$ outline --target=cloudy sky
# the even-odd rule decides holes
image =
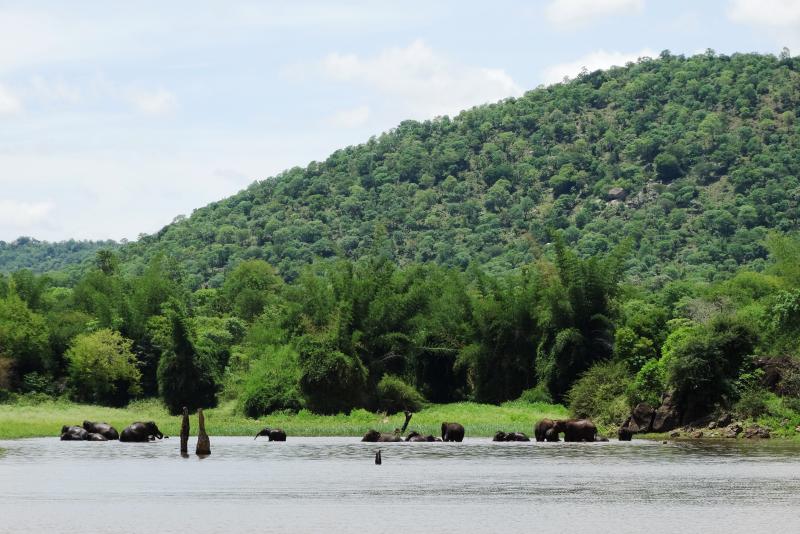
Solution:
[[[800,53],[800,0],[591,0],[493,1],[313,2],[205,2],[0,1],[0,241],[25,235],[43,239],[134,239],[141,233],[152,233],[178,216],[290,167],[321,159],[338,147],[361,142],[407,118],[426,119],[506,97],[577,74],[584,65],[591,70],[658,54],[663,49],[690,55],[709,48],[725,53],[756,51],[778,54],[783,46]]]

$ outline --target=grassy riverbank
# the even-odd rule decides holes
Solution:
[[[48,401],[38,403],[22,402],[11,404],[0,404],[0,439],[12,439],[28,437],[58,436],[62,425],[81,424],[83,420],[106,421],[120,430],[132,422],[153,420],[166,435],[178,435],[181,418],[169,415],[161,404],[156,401],[135,402],[125,408],[111,408],[100,406],[78,404],[61,400]],[[282,428],[291,436],[360,436],[371,428],[387,432],[401,426],[404,418],[402,413],[387,417],[364,410],[355,410],[348,415],[322,416],[303,411],[295,415],[277,414],[255,420],[235,413],[231,403],[206,411],[206,427],[210,435],[253,435],[265,425]],[[468,437],[492,436],[497,430],[518,431],[531,434],[534,423],[543,417],[558,418],[568,417],[567,411],[562,405],[517,402],[506,403],[500,406],[471,403],[457,403],[431,406],[414,415],[408,428],[437,435],[442,421],[456,421],[464,424]],[[196,432],[196,423],[193,417],[192,434]]]

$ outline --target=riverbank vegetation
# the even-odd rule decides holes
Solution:
[[[13,439],[31,437],[57,437],[63,424],[81,424],[83,420],[105,421],[120,430],[135,421],[154,420],[165,435],[176,437],[180,430],[180,417],[170,415],[161,403],[155,400],[136,401],[124,408],[89,405],[28,395],[14,404],[0,406],[0,439]],[[284,429],[289,436],[340,436],[361,437],[368,429],[378,429],[383,432],[390,432],[402,425],[403,415],[388,416],[357,408],[349,413],[330,416],[315,414],[305,410],[295,413],[275,413],[259,419],[248,418],[236,409],[235,403],[229,402],[212,409],[204,410],[207,430],[211,436],[253,436],[266,425]],[[469,437],[491,437],[499,429],[519,431],[531,435],[534,423],[544,417],[565,418],[569,412],[562,406],[539,403],[511,402],[497,406],[464,402],[430,406],[413,415],[409,428],[425,434],[439,435],[442,421],[459,421],[466,426]],[[193,435],[197,430],[196,426],[191,429]]]

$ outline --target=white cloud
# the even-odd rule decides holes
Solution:
[[[769,38],[779,46],[787,46],[796,53],[800,45],[800,1],[796,0],[731,0],[727,13],[729,19],[735,22],[752,26],[765,32]]]
[[[564,77],[575,78],[584,67],[590,72],[600,69],[604,69],[614,66],[623,66],[629,62],[634,62],[642,57],[655,57],[659,54],[650,49],[644,49],[635,53],[609,52],[601,49],[590,53],[574,61],[557,64],[547,68],[543,73],[543,83],[548,84],[557,83],[562,81]]]
[[[325,123],[331,126],[343,128],[355,128],[365,125],[370,116],[370,110],[368,106],[365,105],[349,109],[341,110],[326,118]]]
[[[405,107],[404,113],[418,117],[429,118],[436,115],[453,114],[473,106],[521,94],[522,90],[504,70],[481,68],[458,64],[446,57],[436,53],[421,40],[416,40],[406,47],[395,47],[384,50],[375,56],[366,58],[351,54],[329,54],[322,62],[323,73],[336,80],[366,85]]]
[[[54,207],[53,202],[20,202],[8,200],[0,200],[0,225],[5,225],[18,228],[25,227],[36,224],[42,221],[47,217]]]
[[[147,115],[164,115],[174,110],[176,106],[176,98],[172,93],[164,89],[159,89],[154,91],[132,91],[129,96],[130,101],[135,105],[138,110]]]
[[[0,116],[7,115],[12,115],[22,111],[22,103],[11,91],[2,85],[0,85]]]
[[[75,85],[69,84],[62,80],[54,80],[46,79],[40,76],[36,76],[31,81],[31,93],[42,100],[57,102],[75,103],[81,100],[81,90]]]
[[[558,27],[569,29],[585,25],[599,18],[617,15],[623,15],[642,12],[645,0],[553,0],[545,9],[545,15],[547,19]]]
[[[729,6],[728,15],[731,20],[742,23],[766,26],[785,27],[794,27],[800,31],[800,1],[794,0],[732,0]]]

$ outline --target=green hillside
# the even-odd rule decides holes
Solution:
[[[28,269],[37,273],[44,273],[56,271],[79,270],[86,267],[86,263],[91,261],[98,250],[105,249],[114,249],[119,246],[116,242],[110,240],[102,241],[82,241],[70,240],[58,242],[41,241],[27,237],[21,237],[9,243],[0,240],[0,273],[9,273],[22,269]]]
[[[703,278],[727,277],[739,265],[759,266],[766,254],[761,242],[768,229],[791,231],[799,228],[800,127],[796,117],[800,102],[800,59],[755,54],[676,56],[667,53],[620,68],[583,74],[572,82],[529,91],[525,96],[425,122],[409,121],[363,144],[338,150],[327,159],[256,183],[236,195],[195,211],[192,215],[126,247],[122,253],[132,267],[140,267],[158,251],[165,251],[185,264],[195,286],[209,280],[211,286],[221,285],[224,271],[244,259],[263,258],[290,279],[315,258],[359,258],[380,248],[400,263],[431,261],[464,269],[472,260],[496,273],[515,268],[537,257],[555,229],[561,229],[567,244],[586,256],[607,251],[624,236],[635,239],[635,250],[627,269],[630,276],[656,286],[683,276]]]

